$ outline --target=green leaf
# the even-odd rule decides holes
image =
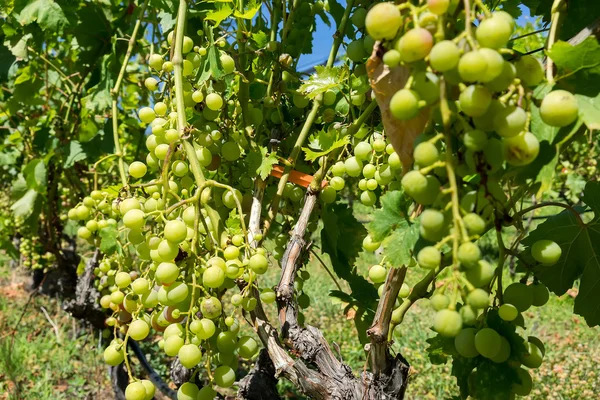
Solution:
[[[507,363],[496,363],[483,357],[478,357],[474,359],[478,361],[474,374],[468,377],[470,383],[473,390],[473,398],[491,400],[508,400],[512,398],[512,387],[513,383],[517,382],[517,372]]]
[[[407,200],[402,191],[393,191],[385,194],[380,199],[382,207],[374,212],[373,219],[369,225],[369,231],[373,240],[379,242],[386,238],[392,231],[399,227],[404,227],[408,226],[407,213],[410,202]]]
[[[336,88],[343,85],[343,84],[348,77],[348,70],[344,67],[334,67],[316,66],[315,69],[316,72],[306,81],[300,86],[299,90],[307,95],[308,98],[313,99],[318,95],[328,90]]]
[[[600,286],[600,250],[597,245],[600,241],[600,182],[587,182],[582,199],[594,212],[594,218],[589,222],[582,225],[571,211],[565,210],[555,216],[549,218],[535,229],[529,235],[522,243],[526,248],[522,254],[524,259],[534,264],[529,248],[540,239],[552,240],[562,248],[562,255],[558,262],[551,266],[538,266],[534,267],[535,276],[539,279],[552,291],[558,295],[562,295],[575,285],[576,280],[580,279],[579,293],[575,301],[574,312],[584,317],[589,326],[600,325],[600,291],[596,289]]]
[[[240,234],[242,233],[240,216],[238,214],[236,209],[234,209],[230,211],[229,216],[226,221],[225,225],[227,229],[229,234],[232,235]]]
[[[454,338],[447,338],[438,334],[435,336],[427,339],[426,341],[429,345],[426,350],[429,358],[432,364],[437,365],[445,364],[448,360],[448,355],[456,353],[454,345]]]
[[[417,224],[408,225],[408,221],[404,224],[401,224],[390,236],[383,241],[383,245],[387,259],[394,267],[410,264],[415,246],[419,240],[419,230]]]
[[[100,250],[107,255],[111,255],[117,250],[118,246],[118,229],[114,226],[110,225],[106,227],[101,229],[98,232],[101,239]]]
[[[36,201],[38,197],[38,193],[35,189],[30,189],[10,207],[16,217],[20,217],[25,219],[32,215],[35,207]]]
[[[8,73],[10,69],[13,65],[17,58],[13,55],[8,47],[0,43],[0,82],[6,82],[8,78]]]
[[[176,18],[175,18],[173,13],[169,11],[160,11],[157,16],[161,27],[163,32],[169,32],[175,26],[176,22]]]
[[[72,167],[76,162],[86,159],[87,155],[79,141],[74,140],[70,142],[69,147],[67,158],[65,159],[63,167],[68,168]]]
[[[26,25],[37,22],[42,29],[54,32],[60,31],[64,27],[70,24],[60,5],[52,0],[29,0],[24,7],[19,10],[18,20],[21,25]]]
[[[319,151],[315,151],[307,147],[303,147],[302,149],[305,153],[305,157],[306,161],[310,161],[311,162],[317,159],[330,153],[336,149],[343,147],[350,143],[349,136],[347,136],[335,141],[328,145],[326,149],[320,149]]]
[[[334,271],[338,277],[347,281],[352,292],[351,296],[368,309],[375,310],[378,296],[375,287],[359,274],[354,264],[357,257],[362,248],[362,241],[366,235],[366,231],[362,224],[358,222],[352,213],[352,209],[343,204],[336,204],[323,210],[322,218],[323,222],[323,228],[321,232],[322,252],[328,254]]]
[[[208,52],[208,57],[210,68],[211,73],[214,78],[218,80],[224,75],[224,71],[221,64],[217,48],[214,45],[209,47]]]
[[[42,159],[33,159],[26,165],[23,171],[23,174],[27,183],[28,188],[31,189],[38,191],[36,192],[44,193],[46,189],[47,183],[47,171],[45,163]]]
[[[214,11],[207,13],[205,19],[209,20],[214,21],[214,25],[215,27],[219,26],[221,22],[230,16],[234,12],[230,5],[224,4],[217,7]]]
[[[276,153],[268,153],[268,149],[264,146],[260,146],[258,150],[253,150],[246,156],[245,160],[248,166],[251,177],[255,176],[260,175],[261,179],[265,180],[270,174],[272,170],[274,165],[278,164],[278,159]]]
[[[455,355],[452,360],[452,367],[451,374],[456,377],[462,399],[467,399],[469,396],[469,377],[474,369],[476,368],[478,362],[478,358],[467,358]]]
[[[255,43],[258,48],[262,48],[266,46],[269,41],[269,38],[267,34],[263,31],[258,31],[260,32],[252,33],[252,39]]]
[[[249,20],[253,19],[262,5],[262,3],[251,0],[245,7],[243,12],[241,12],[237,10],[233,13],[236,18],[249,19]]]

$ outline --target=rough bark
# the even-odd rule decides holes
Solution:
[[[240,400],[276,400],[280,399],[276,386],[278,381],[275,377],[275,368],[267,352],[264,348],[260,353],[252,369],[239,383],[237,397]]]

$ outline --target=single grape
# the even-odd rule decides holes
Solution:
[[[454,342],[455,347],[457,351],[462,357],[469,358],[473,358],[480,355],[475,346],[475,337],[477,332],[475,328],[466,328],[461,330],[459,334],[455,337]]]
[[[205,317],[210,319],[214,319],[218,318],[221,314],[222,310],[222,305],[220,301],[215,297],[209,297],[211,298],[206,298],[202,300],[201,305],[201,311]]]
[[[443,230],[445,223],[444,215],[442,212],[432,209],[427,209],[422,212],[420,217],[421,227],[429,234],[433,235],[437,234]]]
[[[360,196],[360,200],[363,205],[370,207],[375,205],[377,201],[377,195],[373,192],[369,190],[365,191],[363,191]],[[367,185],[369,184],[368,182]]]
[[[433,143],[427,142],[423,142],[418,144],[415,148],[414,153],[414,159],[416,164],[421,168],[430,166],[439,160],[439,152],[437,148]]]
[[[419,103],[420,99],[418,95],[415,91],[408,89],[401,89],[393,95],[390,101],[390,111],[394,117],[400,120],[406,120],[414,118],[419,112]]]
[[[504,62],[502,66],[502,71],[499,76],[492,80],[486,83],[486,87],[487,87],[494,92],[502,92],[508,89],[513,82],[517,75],[517,70],[514,65],[510,62]]]
[[[269,288],[265,288],[267,289],[263,289],[260,295],[261,301],[266,304],[270,304],[275,302],[276,298],[276,294],[275,291]]]
[[[447,337],[455,337],[459,334],[462,329],[463,323],[462,318],[458,312],[454,310],[444,309],[437,312],[434,317],[433,325],[433,329],[441,335]]]
[[[481,252],[478,246],[471,242],[465,242],[460,245],[458,251],[457,257],[460,262],[464,267],[468,269],[476,265],[480,261],[481,257]]]
[[[137,381],[128,384],[125,390],[125,400],[145,400],[146,396],[146,389],[144,385],[141,381]]]
[[[463,221],[468,232],[473,235],[482,235],[485,231],[486,223],[482,217],[475,213],[470,213],[463,216]]]
[[[332,178],[330,182],[330,186],[336,191],[338,191],[342,190],[345,186],[345,181],[342,177],[338,176],[336,176]]]
[[[494,49],[505,48],[513,32],[513,26],[504,18],[498,18],[493,16],[484,20],[480,23],[476,30],[476,39],[482,46]]]
[[[374,5],[368,12],[365,19],[365,25],[367,32],[374,40],[391,39],[395,37],[398,30],[402,25],[402,19],[400,12],[395,4],[391,2],[385,2]]]
[[[203,285],[209,288],[218,288],[224,283],[225,279],[225,272],[220,267],[216,266],[211,266],[205,270],[202,276]]]
[[[380,247],[381,243],[373,241],[372,237],[368,234],[363,240],[362,245],[364,250],[370,253],[374,252]]]
[[[139,110],[138,114],[141,121],[148,124],[152,122],[156,117],[156,115],[153,109],[149,107],[144,107]]]
[[[217,367],[213,373],[214,380],[217,385],[221,387],[226,388],[231,387],[235,381],[235,373],[232,368],[228,366],[224,365]]]
[[[209,109],[213,111],[217,111],[221,109],[223,106],[223,99],[219,94],[215,93],[211,93],[206,96],[205,102],[208,108]]]
[[[460,57],[460,51],[454,42],[450,40],[444,40],[435,44],[431,50],[429,57],[430,64],[432,68],[440,72],[445,72],[453,69],[457,67]]]
[[[421,249],[417,255],[417,261],[420,267],[427,269],[433,269],[439,267],[441,260],[441,252],[433,246],[426,246]]]
[[[137,179],[139,179],[143,177],[146,173],[147,172],[147,168],[145,164],[139,161],[133,161],[129,166],[128,171],[131,176]]]
[[[519,59],[515,62],[516,72],[517,75],[526,86],[535,86],[542,82],[544,78],[544,70],[542,65],[538,59],[530,55],[524,55]]]
[[[238,352],[240,356],[245,359],[251,359],[258,352],[259,348],[258,344],[255,339],[249,336],[242,336],[238,342]]]
[[[124,355],[122,349],[118,349],[117,345],[110,344],[105,350],[104,349],[103,358],[106,363],[111,366],[116,366],[124,361]]]
[[[524,312],[532,306],[533,300],[533,292],[530,287],[525,284],[519,282],[515,282],[508,286],[504,291],[503,295],[503,299],[504,303],[511,304],[517,308],[519,312]]]
[[[405,283],[403,283],[398,293],[398,297],[400,298],[404,298],[408,297],[411,291],[411,289],[409,285]]]
[[[189,369],[194,367],[199,364],[202,358],[202,353],[198,346],[193,344],[188,344],[183,346],[179,349],[178,356],[181,363],[184,367]]]
[[[390,49],[384,54],[382,59],[383,61],[388,67],[393,68],[399,65],[401,61],[401,55],[398,51],[394,49]]]
[[[149,58],[148,63],[150,67],[158,71],[162,70],[162,66],[164,61],[163,57],[159,54],[151,54]]]
[[[544,265],[549,266],[556,264],[559,260],[562,254],[562,250],[560,246],[555,242],[550,240],[543,239],[535,242],[531,247],[531,253],[534,259]]]
[[[415,28],[406,32],[398,41],[396,45],[396,50],[400,53],[402,60],[409,63],[424,59],[430,52],[433,46],[433,36],[429,31],[423,28]]]
[[[479,117],[484,115],[490,106],[492,101],[492,96],[488,89],[483,86],[471,85],[461,92],[459,99],[459,104],[462,111],[467,115],[473,117]]]
[[[138,209],[131,209],[127,211],[123,217],[123,222],[126,227],[131,229],[140,230],[142,229],[145,223],[144,219],[145,215],[143,211]]]
[[[430,298],[430,302],[434,310],[439,311],[445,309],[447,309],[450,304],[450,298],[447,296],[442,294],[436,293]]]
[[[539,153],[540,147],[538,139],[530,132],[524,132],[512,137],[503,139],[503,154],[508,164],[515,166],[524,166],[529,164],[535,160]]]
[[[511,352],[511,348],[510,344],[507,339],[502,336],[500,336],[501,343],[499,352],[495,356],[490,358],[493,362],[498,363],[502,363],[506,361],[507,361],[510,356]]]
[[[494,130],[501,136],[506,138],[515,136],[524,131],[527,121],[527,114],[521,107],[509,106],[497,113],[493,120]]]
[[[141,380],[141,381],[145,388],[146,392],[146,396],[145,400],[151,400],[154,398],[155,392],[155,387],[153,383],[149,380],[145,379],[143,380]]]
[[[573,94],[564,90],[555,90],[546,95],[542,101],[540,109],[540,114],[543,121],[550,126],[562,127],[572,124],[578,117],[578,113],[579,109],[577,100]]]
[[[508,322],[515,320],[519,314],[519,312],[517,308],[511,304],[504,304],[499,307],[498,311],[499,317],[505,321],[510,321]]]
[[[538,307],[540,307],[544,305],[548,302],[550,294],[547,288],[544,284],[538,282],[531,285],[531,288],[533,296],[533,300],[532,305]]]
[[[369,275],[369,279],[374,283],[383,283],[385,280],[387,276],[387,270],[385,267],[376,264],[371,267],[368,274]]]
[[[484,309],[489,306],[490,298],[489,293],[482,289],[476,288],[469,293],[466,300],[468,304],[475,309]]]
[[[345,160],[345,166],[346,172],[349,176],[353,177],[357,177],[361,174],[363,166],[362,162],[355,157],[350,157]]]
[[[476,324],[478,315],[477,310],[472,307],[469,305],[464,305],[460,308],[459,313],[463,321],[463,324],[467,326],[472,326]]]
[[[463,142],[467,148],[472,151],[480,151],[484,149],[488,141],[488,136],[484,131],[477,129],[465,132],[463,138]]]
[[[532,379],[529,373],[524,369],[520,367],[516,369],[518,382],[513,383],[512,388],[512,392],[520,396],[528,396],[532,389],[533,383]]]
[[[179,269],[175,263],[169,262],[163,262],[158,265],[156,271],[155,276],[158,281],[163,284],[169,284],[175,281],[179,275]]]
[[[450,5],[450,0],[427,0],[427,6],[430,12],[431,12],[436,15],[442,15],[446,13],[447,12]]]
[[[235,64],[234,59],[230,56],[226,54],[221,54],[220,57],[220,61],[223,68],[225,74],[229,74],[235,71]]]
[[[137,341],[145,339],[148,335],[150,331],[150,327],[147,322],[141,319],[139,319],[132,322],[129,326],[128,333],[130,337]]]
[[[264,274],[267,271],[268,267],[268,262],[267,258],[263,255],[258,253],[251,256],[249,262],[248,267],[256,273],[260,275]]]
[[[369,158],[372,153],[372,149],[371,145],[367,142],[366,141],[362,141],[357,144],[354,149],[354,153],[355,157],[359,160],[365,160]]]
[[[465,274],[467,279],[473,286],[478,287],[483,287],[488,285],[491,281],[494,276],[494,267],[488,262],[484,260],[479,260],[479,262],[466,271]]]
[[[499,77],[503,73],[504,67],[505,62],[502,56],[498,51],[491,49],[483,48],[478,51],[482,55],[486,61],[487,67],[485,71],[480,80],[483,82],[490,82]]]
[[[500,352],[501,342],[501,336],[494,330],[490,328],[484,328],[479,330],[475,336],[475,346],[478,352],[483,356],[490,359],[496,356]]]
[[[478,51],[472,51],[464,54],[460,59],[458,63],[458,72],[463,82],[472,82],[481,81],[485,76],[486,71],[488,67],[486,58]]]
[[[362,40],[358,39],[360,40],[355,40],[349,43],[346,50],[346,54],[348,58],[352,61],[356,63],[358,62],[362,62],[368,55],[364,48]]]
[[[190,325],[190,330],[195,334],[201,339],[204,340],[208,339],[214,335],[216,331],[216,327],[214,322],[208,318],[204,318],[200,320],[194,320]]]
[[[403,187],[406,193],[413,198],[417,195],[425,191],[427,187],[427,178],[422,174],[418,171],[410,171],[404,175],[401,181]]]
[[[199,392],[199,387],[194,384],[190,382],[184,382],[180,387],[177,392],[177,400],[197,400]]]
[[[209,386],[204,386],[206,387],[201,388],[195,400],[212,400],[216,397],[217,393],[213,388]]]
[[[164,229],[164,237],[171,242],[175,243],[179,243],[185,240],[187,233],[187,228],[185,222],[178,220],[173,220],[167,222]]]
[[[361,29],[365,26],[365,22],[367,14],[367,10],[364,8],[360,7],[356,9],[355,9],[351,17],[351,21],[354,26],[356,26],[356,28]]]

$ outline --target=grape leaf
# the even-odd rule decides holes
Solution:
[[[108,255],[113,254],[117,250],[118,246],[118,242],[117,240],[118,236],[118,232],[115,226],[110,225],[106,227],[99,230],[99,235],[101,239],[100,250],[104,253]]]
[[[210,12],[206,15],[205,19],[214,21],[214,26],[217,27],[221,22],[227,18],[233,13],[233,9],[227,4],[223,4],[214,11]]]
[[[84,160],[87,156],[80,142],[75,140],[70,142],[68,153],[67,157],[64,162],[64,168],[69,168],[73,166],[76,162]]]
[[[267,35],[264,31],[258,31],[260,32],[252,33],[252,39],[255,43],[258,48],[262,48],[266,46],[269,41],[269,37]]]
[[[260,146],[257,151],[255,150],[251,151],[246,157],[245,160],[247,164],[250,175],[252,177],[259,175],[264,180],[268,177],[272,170],[274,165],[278,164],[278,158],[276,153],[271,153],[267,154],[268,150],[266,147]]]
[[[420,236],[418,226],[415,224],[408,225],[408,222],[406,222],[400,226],[387,238],[383,241],[383,245],[387,259],[395,268],[403,265],[408,265],[411,261],[414,250]]]
[[[42,159],[33,159],[27,164],[23,170],[23,174],[27,183],[28,188],[35,190],[40,193],[44,193],[46,188],[47,180],[47,173],[46,166]]]
[[[522,255],[525,261],[533,261],[530,252],[530,247],[540,239],[554,240],[562,248],[562,254],[558,262],[551,266],[534,266],[535,276],[539,279],[552,291],[558,295],[563,295],[566,291],[574,286],[576,280],[580,279],[579,293],[575,301],[574,312],[584,317],[589,326],[600,325],[600,291],[596,289],[600,283],[600,251],[597,246],[600,241],[600,182],[587,182],[582,199],[594,212],[594,218],[587,223],[581,223],[571,211],[565,210],[555,216],[549,218],[530,233],[522,243],[526,248]]]
[[[31,216],[34,210],[36,201],[38,198],[38,192],[33,189],[28,189],[22,197],[17,200],[11,207],[11,209],[16,217],[29,218],[27,217]]]
[[[380,199],[382,207],[374,212],[373,219],[369,225],[369,231],[373,240],[379,242],[386,238],[392,231],[399,227],[404,227],[408,226],[407,215],[408,207],[410,203],[404,195],[402,191],[393,191],[385,194]]]
[[[176,19],[171,11],[164,11],[164,10],[159,12],[157,16],[161,27],[163,32],[169,32],[174,27],[176,23]]]
[[[313,99],[318,95],[327,91],[328,90],[336,88],[342,85],[348,79],[348,70],[344,67],[335,67],[315,66],[315,73],[310,76],[308,80],[303,83],[298,90],[306,94],[308,98]]]
[[[469,377],[471,373],[476,367],[478,362],[478,358],[467,358],[455,355],[452,360],[452,367],[451,374],[456,377],[458,386],[460,390],[461,398],[466,399],[469,397]]]
[[[473,398],[491,400],[508,400],[512,398],[512,387],[513,383],[517,382],[517,374],[515,370],[506,363],[496,363],[483,357],[476,357],[477,365],[475,370],[473,376],[469,375],[468,379],[473,392]]]
[[[262,3],[251,0],[245,7],[243,12],[236,10],[233,15],[237,18],[247,19],[252,20],[262,5]]]
[[[571,38],[593,22],[600,13],[600,3],[596,0],[579,0],[575,1],[568,1],[562,15],[560,26],[558,33],[560,39],[567,40]],[[552,0],[523,0],[522,3],[530,9],[530,14],[532,17],[538,15],[542,16],[544,24],[549,24],[551,19]]]
[[[222,68],[219,56],[218,51],[215,45],[211,45],[208,50],[208,57],[210,68],[211,73],[214,78],[218,80],[225,74]]]
[[[29,0],[23,8],[19,9],[18,14],[19,12],[18,21],[23,25],[27,25],[36,21],[43,30],[58,31],[70,23],[60,5],[53,0]]]
[[[326,143],[326,146],[321,146],[322,141],[311,142],[311,147],[316,147],[316,151],[308,147],[303,147],[302,149],[305,153],[305,159],[312,162],[319,158],[328,154],[338,148],[344,147],[346,145],[350,143],[349,136],[345,136],[331,143]],[[314,146],[316,142],[319,146]]]
[[[453,338],[447,338],[440,335],[436,334],[437,335],[427,339],[426,341],[429,345],[426,349],[429,359],[432,364],[437,365],[445,364],[448,360],[448,356],[454,353],[456,353]]]

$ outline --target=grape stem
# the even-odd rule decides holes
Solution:
[[[118,165],[119,173],[123,187],[127,186],[127,177],[125,172],[124,155],[119,141],[118,126],[118,102],[119,92],[132,52],[136,42],[136,38],[149,0],[145,0],[140,10],[139,16],[134,27],[133,31],[128,43],[128,47],[118,76],[114,86],[111,91],[112,101],[112,125],[115,150],[115,154],[118,158]]]
[[[506,258],[507,250],[504,244],[502,236],[502,229],[501,225],[497,221],[496,232],[496,236],[498,245],[499,253],[496,271],[495,271],[497,282],[497,288],[496,297],[501,305],[503,302],[503,285],[502,281],[503,273],[503,268]],[[490,288],[494,285],[494,281],[490,283]]]
[[[471,7],[469,0],[464,0],[465,23],[465,29],[466,37],[467,41],[473,50],[477,49],[477,46],[473,36],[472,26]]]
[[[560,10],[563,6],[564,0],[554,0],[552,7],[551,21],[551,25],[547,43],[546,48],[547,52],[551,51],[552,48],[557,38],[558,32],[558,28],[561,15]],[[555,83],[553,71],[554,67],[553,61],[551,57],[547,57],[546,64],[546,77],[549,84]]]
[[[581,216],[574,207],[564,203],[550,201],[548,202],[544,202],[530,206],[530,207],[523,209],[512,216],[513,219],[519,219],[525,214],[534,210],[544,207],[550,206],[561,207],[571,212],[575,217],[579,225],[583,227],[586,225]]]

